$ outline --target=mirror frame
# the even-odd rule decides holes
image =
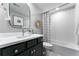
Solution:
[[[10,5],[11,3],[9,3],[9,17],[10,17],[9,23],[11,27],[13,27],[13,28],[22,29],[22,26],[15,26],[15,25],[14,26],[12,22],[14,21],[12,19],[10,15]],[[26,28],[26,29],[31,29],[31,11],[29,5],[26,3],[25,4],[27,4],[27,6],[29,7],[29,28]],[[14,16],[13,16],[14,17]],[[23,24],[24,24],[24,23]],[[24,25],[23,26],[24,26]]]

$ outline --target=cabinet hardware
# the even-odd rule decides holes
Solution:
[[[18,50],[17,49],[13,52],[18,53]]]
[[[33,51],[30,52],[33,53]]]
[[[36,50],[33,51],[36,52]]]

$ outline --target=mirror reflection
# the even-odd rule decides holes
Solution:
[[[29,28],[30,26],[30,10],[29,6],[25,3],[10,3],[9,6],[9,10],[10,22],[9,22],[12,27],[19,28],[24,28],[22,27],[26,28]]]

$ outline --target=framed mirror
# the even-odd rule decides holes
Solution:
[[[25,3],[10,3],[9,6],[9,15],[11,19],[9,22],[12,27],[16,28],[20,28],[25,27],[26,28],[30,28],[30,10],[29,6]]]

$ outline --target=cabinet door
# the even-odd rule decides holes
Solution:
[[[32,54],[29,55],[34,56],[41,56],[42,54],[42,43],[39,44],[32,48],[33,49],[29,52]]]
[[[41,56],[42,54],[42,43],[39,44],[33,49],[37,50],[35,52],[35,56]]]

